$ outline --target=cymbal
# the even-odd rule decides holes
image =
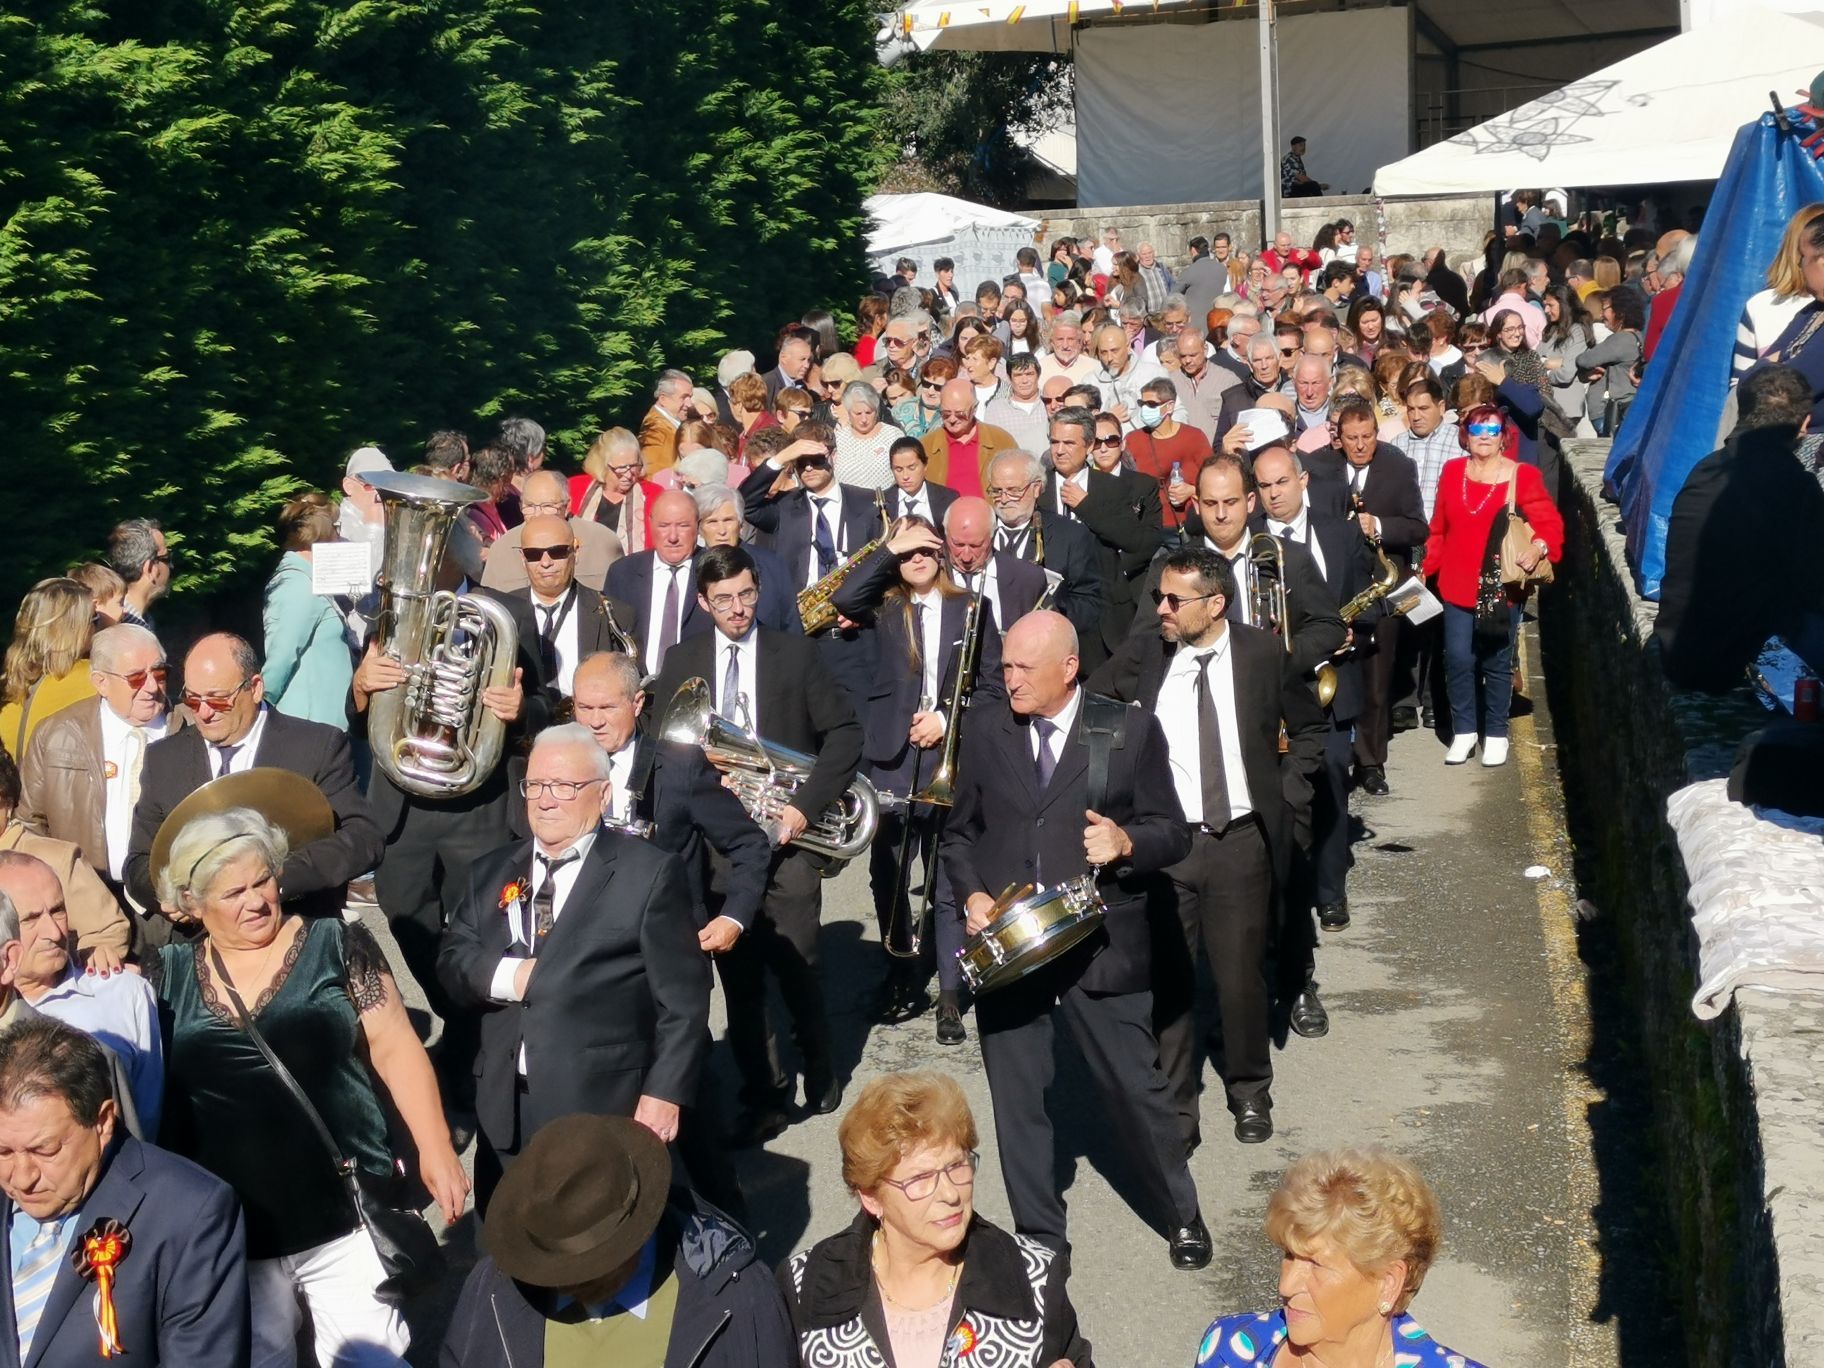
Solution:
[[[294,772],[274,767],[258,767],[209,781],[182,800],[165,818],[155,835],[150,854],[150,874],[155,891],[169,858],[171,844],[192,819],[237,808],[251,808],[285,832],[293,850],[334,833],[336,817],[326,797],[311,781]]]

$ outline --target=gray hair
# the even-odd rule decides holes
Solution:
[[[655,397],[670,397],[676,393],[681,385],[689,386],[693,384],[688,374],[675,368],[668,368],[661,372],[656,382],[654,392]]]
[[[547,727],[539,733],[532,745],[530,759],[535,759],[542,750],[573,748],[583,749],[590,755],[596,778],[608,778],[611,773],[611,757],[602,750],[593,733],[580,723],[571,722]]]
[[[1073,327],[1081,331],[1083,323],[1083,317],[1080,311],[1072,309],[1067,309],[1056,315],[1051,322],[1050,326],[1053,331],[1060,326],[1068,326]]]
[[[104,673],[115,673],[122,658],[135,648],[151,647],[158,652],[157,660],[161,663],[165,660],[165,653],[155,634],[146,628],[135,624],[121,623],[97,632],[91,640],[90,661],[92,669]]]
[[[1247,317],[1259,320],[1261,312],[1258,303],[1252,300],[1241,299],[1238,295],[1224,294],[1215,301],[1218,306],[1231,308],[1231,324],[1238,318]]]
[[[20,939],[20,924],[16,906],[4,891],[0,891],[0,945]]]
[[[1000,452],[990,461],[989,478],[993,479],[994,471],[999,468],[1016,466],[1025,473],[1024,483],[1028,484],[1043,479],[1045,467],[1040,458],[1026,451],[1010,448]],[[1093,418],[1090,430],[1093,435]]]
[[[674,466],[681,479],[687,477],[698,483],[726,483],[730,462],[724,454],[715,448],[705,447],[678,458]]]
[[[602,436],[604,454],[615,455],[625,455],[639,452],[638,438],[630,429],[616,427],[608,430]]]
[[[702,483],[689,492],[696,504],[700,521],[726,504],[733,503],[740,526],[744,535],[748,527],[741,498],[733,488],[725,483]]]
[[[1119,317],[1125,321],[1142,321],[1146,319],[1147,313],[1144,303],[1138,299],[1124,299],[1119,306],[1118,311]]]
[[[1327,379],[1331,378],[1332,368],[1331,361],[1323,356],[1301,351],[1294,364],[1294,374],[1307,367],[1307,363],[1313,366]]]
[[[908,318],[922,315],[924,320],[922,326],[931,327],[930,315],[923,313],[923,293],[916,286],[906,285],[898,288],[894,291],[889,304],[889,315],[891,319]]]
[[[1278,357],[1278,344],[1275,335],[1263,329],[1250,337],[1247,348],[1247,356],[1251,360],[1256,353],[1264,349]]]
[[[638,658],[623,653],[608,651],[600,651],[591,654],[583,659],[578,666],[579,671],[584,666],[599,666],[609,673],[627,698],[631,700],[639,694],[643,679],[643,668]]]
[[[530,458],[545,451],[547,436],[544,428],[533,420],[521,417],[509,417],[500,424],[497,445],[504,447],[513,454],[518,468],[524,469]]]
[[[162,905],[189,910],[229,861],[251,852],[257,854],[276,877],[290,851],[287,834],[253,808],[237,807],[218,813],[200,815],[187,822],[172,841],[164,867],[159,873],[157,894]]]
[[[145,518],[134,518],[121,522],[110,533],[105,552],[106,563],[130,586],[141,577],[145,564],[158,554],[156,536],[162,529],[156,520]]]
[[[1161,302],[1157,314],[1162,315],[1169,311],[1176,309],[1185,310],[1188,314],[1188,300],[1182,292],[1174,292],[1166,295]]]
[[[841,400],[842,406],[846,409],[850,402],[859,396],[871,406],[878,409],[880,397],[872,385],[864,381],[857,380],[849,383],[842,391]]]
[[[1679,240],[1667,253],[1660,263],[1659,270],[1662,276],[1668,273],[1683,276],[1687,274],[1696,249],[1698,237],[1694,234]]]
[[[1078,429],[1082,435],[1085,447],[1093,447],[1096,425],[1096,414],[1089,408],[1073,406],[1062,408],[1050,418],[1050,427],[1062,425]]]

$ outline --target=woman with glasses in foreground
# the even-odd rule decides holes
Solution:
[[[843,1119],[839,1131],[844,1179],[861,1207],[850,1227],[792,1258],[779,1275],[805,1365],[891,1362],[895,1368],[935,1368],[942,1362],[994,1364],[997,1368],[1089,1368],[1091,1347],[1080,1335],[1065,1285],[1066,1269],[1049,1246],[996,1228],[973,1213],[977,1131],[962,1089],[946,1075],[898,1072],[869,1082]]]

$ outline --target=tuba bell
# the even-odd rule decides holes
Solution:
[[[703,678],[692,678],[679,688],[666,710],[660,729],[661,739],[699,747],[722,774],[752,819],[764,828],[772,826],[785,806],[791,805],[814,766],[815,758],[763,739],[712,710],[709,686]],[[837,861],[848,861],[867,851],[877,830],[881,798],[870,781],[858,774],[843,795],[817,814],[806,814],[810,824],[791,844]]]
[[[368,706],[368,728],[376,765],[402,790],[431,799],[460,796],[477,788],[499,763],[505,745],[505,725],[481,704],[483,690],[512,684],[518,647],[517,629],[505,606],[487,597],[433,588],[451,527],[466,507],[488,497],[482,490],[459,483],[405,473],[381,472],[361,476],[376,490],[383,509],[384,538],[375,642],[379,651],[402,665],[407,676],[400,686],[373,695]]]

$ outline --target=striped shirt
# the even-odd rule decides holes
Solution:
[[[1446,462],[1463,454],[1457,422],[1445,420],[1430,435],[1419,437],[1407,431],[1390,440],[1390,444],[1412,459],[1415,464],[1427,522],[1432,517],[1439,480]]]

